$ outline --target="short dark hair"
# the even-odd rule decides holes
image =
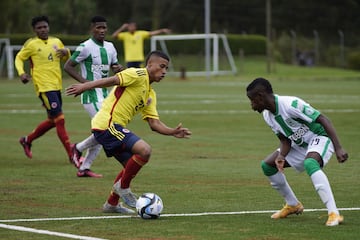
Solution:
[[[146,66],[148,62],[150,58],[150,57],[154,55],[162,58],[168,60],[166,61],[170,61],[170,59],[168,55],[163,52],[158,50],[153,50],[155,51],[152,51],[148,54],[145,61]]]
[[[46,16],[35,16],[37,17],[33,17],[31,23],[32,27],[34,28],[37,23],[43,21],[47,22],[49,25],[50,21],[49,23],[49,18]]]
[[[272,94],[273,92],[272,86],[271,85],[269,81],[264,78],[257,78],[251,82],[247,87],[247,92],[254,90],[256,87],[261,86],[264,90],[267,93]]]
[[[91,23],[106,22],[107,22],[106,18],[102,16],[95,16],[91,18]]]

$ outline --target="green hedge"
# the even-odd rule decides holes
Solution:
[[[348,59],[348,67],[351,69],[356,70],[360,70],[360,51],[354,51],[350,53],[349,52]]]

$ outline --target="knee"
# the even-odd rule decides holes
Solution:
[[[143,143],[136,154],[140,156],[142,157],[140,158],[146,159],[148,161],[150,158],[152,151],[152,149],[150,145],[145,142],[143,142]]]
[[[263,171],[264,175],[269,176],[271,176],[277,173],[278,171],[278,169],[274,167],[271,166],[264,161],[261,162],[261,167]]]
[[[319,170],[320,170],[320,164],[313,158],[308,158],[304,160],[304,167],[308,175],[310,176],[315,172]]]

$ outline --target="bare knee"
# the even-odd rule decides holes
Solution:
[[[151,155],[152,150],[150,145],[144,141],[143,140],[139,140],[139,141],[135,143],[132,149],[133,154],[135,154],[139,155],[144,159],[149,160]]]

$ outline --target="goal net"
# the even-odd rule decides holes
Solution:
[[[236,74],[237,72],[236,66],[226,37],[224,34],[187,34],[183,35],[160,35],[151,37],[151,50],[161,49],[164,52],[171,58],[169,69],[169,74],[180,76],[186,72],[186,75],[191,76],[204,76],[217,75]],[[187,40],[192,40],[190,46],[184,43],[180,44],[185,48],[183,52],[178,49],[176,42]]]

